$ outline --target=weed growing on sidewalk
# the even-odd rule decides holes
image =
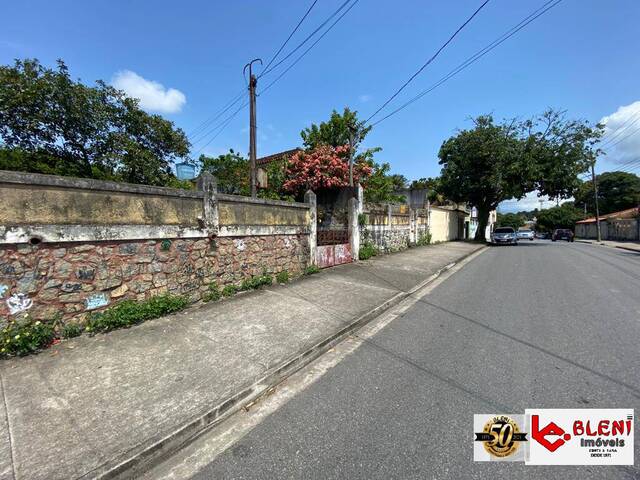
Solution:
[[[238,287],[234,286],[236,285],[229,284],[224,287],[222,291],[222,295],[225,297],[230,297],[234,295],[238,292]]]
[[[271,285],[273,281],[273,277],[265,273],[265,274],[258,276],[253,276],[250,278],[244,280],[241,284],[240,289],[244,291],[261,288],[263,286]]]
[[[309,265],[311,266],[306,267],[303,274],[306,276],[315,274],[320,272],[320,268],[318,266],[314,265]]]
[[[220,299],[222,295],[222,293],[219,289],[218,285],[216,283],[212,283],[209,285],[209,289],[203,296],[203,301],[205,302],[216,301]]]
[[[68,323],[63,326],[61,332],[62,337],[66,339],[76,337],[82,334],[82,328],[80,325],[73,323]]]
[[[424,246],[429,245],[432,243],[432,236],[430,232],[426,232],[426,233],[420,235],[416,243],[416,245],[420,246]]]
[[[371,243],[366,242],[368,243],[363,244],[359,251],[359,259],[362,260],[366,260],[372,257],[377,255],[377,250],[375,246]]]
[[[281,284],[285,284],[289,282],[290,278],[289,276],[289,272],[287,270],[283,270],[276,275],[276,279],[277,283]]]
[[[50,345],[53,341],[55,337],[55,332],[52,325],[38,321],[33,322],[28,316],[23,319],[9,321],[6,327],[0,331],[0,357],[16,355],[26,355],[37,351]]]
[[[132,300],[126,300],[102,312],[91,314],[87,321],[86,331],[91,333],[100,332],[105,332],[119,328],[127,327],[155,318],[184,309],[188,305],[189,301],[187,297],[167,294],[165,295],[158,295],[141,302],[137,302]]]

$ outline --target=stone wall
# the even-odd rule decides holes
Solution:
[[[306,196],[308,203],[292,203],[216,194],[214,178],[204,175],[199,183],[199,190],[188,191],[0,171],[0,203],[4,210],[0,227],[0,318],[28,314],[34,318],[48,320],[60,314],[67,321],[82,322],[88,312],[97,311],[124,299],[142,299],[165,292],[188,295],[192,301],[199,301],[213,282],[221,288],[229,284],[239,285],[244,279],[267,272],[273,274],[286,270],[292,275],[300,274],[315,258],[310,240],[315,230],[315,205],[313,192]]]
[[[414,209],[404,204],[368,204],[364,204],[362,220],[360,224],[360,237],[362,243],[371,243],[379,250],[386,253],[403,250],[416,243],[428,230],[428,214],[426,209]]]

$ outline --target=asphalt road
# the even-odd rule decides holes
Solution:
[[[579,243],[537,241],[490,248],[425,296],[316,381],[262,421],[193,477],[198,479],[331,478],[365,479],[414,478],[460,479],[473,478],[639,478],[640,441],[635,443],[636,467],[527,467],[521,464],[473,463],[473,413],[522,413],[527,408],[634,408],[637,416],[640,408],[640,254]]]

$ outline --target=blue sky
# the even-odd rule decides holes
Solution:
[[[90,83],[100,78],[124,86],[144,98],[148,110],[158,111],[189,133],[243,89],[242,66],[253,57],[271,58],[312,1],[124,1],[94,2],[25,0],[20,2],[3,2],[0,11],[4,26],[0,33],[0,62],[7,64],[15,58],[34,57],[51,66],[57,57],[65,60],[73,76]],[[366,146],[382,146],[378,160],[391,162],[394,171],[411,179],[438,175],[437,152],[443,140],[469,124],[468,117],[491,112],[497,118],[535,115],[549,106],[566,109],[570,116],[597,121],[609,115],[612,137],[640,114],[640,65],[638,31],[640,4],[637,0],[566,0],[469,68],[394,117],[377,125],[366,139]],[[300,145],[300,129],[327,118],[332,109],[350,106],[366,118],[408,78],[480,4],[480,0],[443,1],[407,1],[362,0],[295,66],[266,93],[258,98],[259,157]],[[544,0],[492,0],[452,44],[400,95],[397,104],[426,88],[542,4]],[[203,152],[216,155],[230,149],[248,152],[248,110],[243,110]],[[598,171],[614,169],[615,161],[628,161],[640,156],[640,132],[623,140],[598,166]],[[328,17],[343,0],[319,0],[285,53]],[[279,74],[278,70],[260,80],[263,87]],[[211,138],[207,136],[193,146],[196,152]],[[530,207],[531,202],[505,208]]]

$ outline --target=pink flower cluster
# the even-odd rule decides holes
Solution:
[[[300,151],[292,156],[287,166],[286,173],[287,180],[283,183],[283,188],[289,192],[296,193],[317,189],[349,186],[349,152],[351,148],[347,145],[335,147],[323,145],[309,151]],[[371,174],[371,167],[363,162],[355,162],[353,169],[354,182],[362,181]]]

